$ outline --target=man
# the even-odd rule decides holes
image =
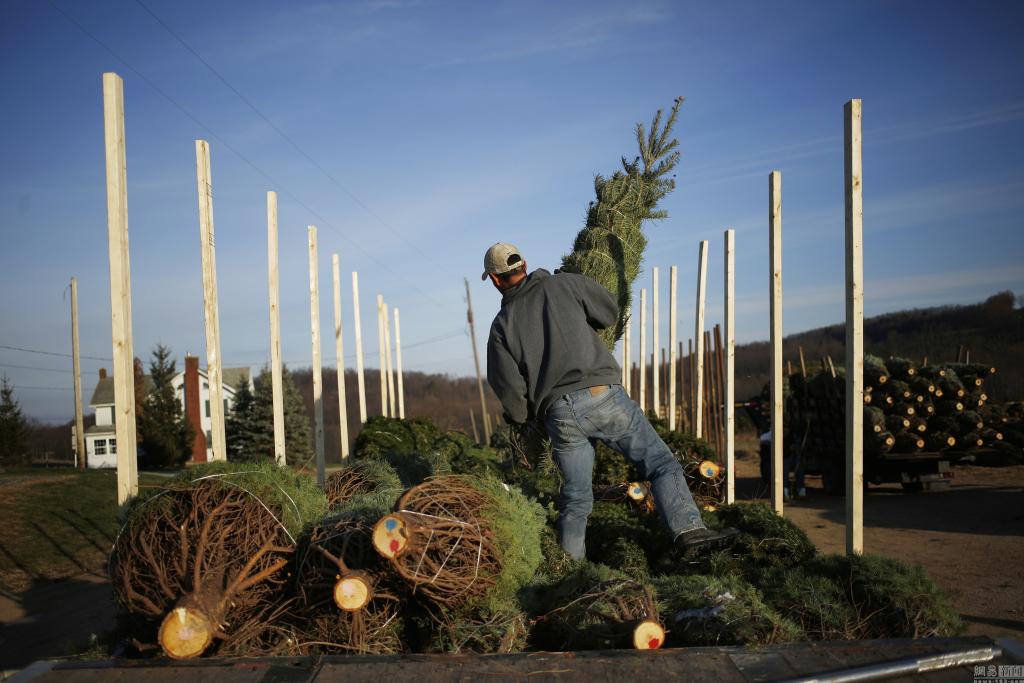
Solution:
[[[488,343],[488,380],[504,407],[506,420],[513,425],[536,418],[544,422],[552,444],[554,458],[565,480],[559,499],[559,542],[572,558],[584,558],[586,526],[593,505],[592,478],[595,457],[594,440],[598,440],[630,459],[651,484],[655,503],[671,533],[688,556],[731,543],[737,533],[734,528],[712,533],[706,528],[686,484],[681,467],[639,408],[625,393],[620,383],[620,368],[596,332],[616,323],[619,309],[608,291],[591,279],[575,273],[549,273],[541,268],[527,275],[527,265],[516,246],[498,242],[485,252],[483,280],[489,278],[502,295],[501,309],[492,323]]]

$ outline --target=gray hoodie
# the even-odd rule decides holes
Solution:
[[[488,343],[488,381],[511,419],[519,423],[535,417],[543,418],[548,406],[556,399],[572,391],[593,386],[621,383],[621,368],[596,332],[615,324],[618,314],[617,304],[609,292],[592,279],[578,274],[556,272],[555,276],[542,269],[534,271],[516,287],[504,292],[501,309],[491,325]]]

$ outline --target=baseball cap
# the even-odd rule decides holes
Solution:
[[[481,277],[482,280],[486,280],[489,273],[502,274],[510,271],[523,265],[524,261],[517,247],[508,243],[496,243],[487,250],[484,259],[484,271]]]

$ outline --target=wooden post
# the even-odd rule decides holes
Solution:
[[[639,405],[641,410],[645,412],[647,408],[646,399],[646,354],[647,328],[646,289],[641,287],[640,296],[640,304],[641,310],[640,314],[639,362]]]
[[[669,406],[669,429],[673,431],[677,429],[676,418],[677,388],[676,374],[677,360],[676,352],[677,324],[677,279],[678,269],[674,264],[670,267],[669,338],[669,363],[668,378]]]
[[[661,369],[657,362],[660,345],[659,336],[659,272],[658,267],[652,267],[652,274],[652,397],[652,406],[655,417],[660,417],[660,375]]]
[[[471,424],[473,433],[474,443],[478,444],[480,443],[478,430],[477,427],[473,410],[470,408],[470,412]]]
[[[470,328],[471,343],[472,347],[477,378],[478,387],[482,413],[485,443],[489,445],[491,437],[484,390],[482,377],[476,343],[475,332],[475,327],[471,301],[470,289],[468,283],[468,279],[464,278],[466,292],[467,312],[467,318]]]
[[[73,380],[74,392],[76,468],[87,469],[87,456],[84,437],[84,420],[83,416],[80,359],[78,315],[78,294],[77,279],[73,276],[70,281],[71,295],[71,314],[73,369]]]
[[[400,335],[400,323],[399,308],[393,309],[395,329],[395,343],[396,361],[397,381],[398,415],[399,419],[405,419],[404,392],[402,361]]]
[[[695,370],[695,399],[697,403],[695,411],[695,424],[694,433],[697,438],[702,438],[704,431],[703,417],[704,383],[704,321],[708,241],[704,240],[700,242],[698,261],[698,279],[696,297],[695,329],[694,336],[696,365]]]
[[[854,98],[844,106],[845,140],[845,207],[846,287],[846,475],[846,549],[848,554],[863,554],[863,365],[863,277],[862,138],[861,129],[862,101]]]
[[[354,270],[352,273],[354,332],[356,351],[357,382],[359,398],[359,405],[360,423],[364,424],[367,419],[366,392],[365,387],[364,364],[361,328],[361,318],[359,296],[358,273]]]
[[[388,387],[385,345],[384,322],[384,307],[383,296],[377,293],[377,312],[379,352],[379,374],[381,405],[381,414],[386,417],[389,417],[388,406]]]
[[[725,238],[725,291],[724,295],[725,305],[724,315],[725,329],[725,424],[726,487],[726,504],[732,504],[735,500],[735,324],[735,230],[727,229],[724,234]]]
[[[129,247],[128,240],[127,197],[123,80],[115,73],[103,73],[104,126],[108,223],[108,243],[113,362],[115,436],[117,453],[117,500],[121,505],[138,493],[136,445],[136,428]]]
[[[691,429],[695,434],[696,424],[696,411],[697,407],[696,394],[696,360],[693,347],[693,340],[688,337],[687,344],[687,349],[689,368],[689,382],[688,386],[690,401],[690,419]]]
[[[200,228],[204,305],[204,318],[206,334],[207,374],[209,391],[212,444],[212,461],[226,460],[225,411],[222,381],[222,361],[219,328],[218,295],[216,272],[215,245],[215,232],[212,201],[212,182],[209,144],[203,140],[195,140]]]
[[[771,440],[772,506],[776,514],[783,515],[783,488],[786,476],[783,460],[783,395],[782,372],[782,261],[781,226],[782,211],[781,202],[781,173],[773,170],[769,177],[770,305],[770,346]]]
[[[311,224],[308,228],[310,306],[311,310],[312,370],[314,418],[314,439],[317,473],[317,484],[322,488],[325,484],[325,464],[323,414],[323,397],[319,305],[318,278],[317,228]]]
[[[273,416],[274,454],[276,463],[280,466],[286,465],[286,443],[283,398],[283,379],[280,324],[279,262],[278,253],[278,212],[276,192],[270,191],[267,195],[268,239],[268,277],[271,363]]]
[[[726,447],[725,440],[725,421],[723,369],[723,350],[721,328],[717,323],[714,328],[715,365],[714,369],[715,387],[715,403],[716,433],[719,458],[723,455]]]
[[[393,359],[391,345],[389,306],[385,303],[383,309],[383,316],[385,347],[386,377],[388,392],[388,406],[389,414],[392,418],[397,416],[396,385],[394,378],[393,367]]]
[[[801,374],[802,378],[806,380],[807,378],[807,374],[804,353],[802,346],[798,346]]]
[[[336,368],[338,390],[340,455],[342,460],[346,459],[349,455],[349,445],[347,409],[347,400],[345,382],[344,350],[343,339],[339,257],[338,254],[332,254],[332,270],[335,334]]]

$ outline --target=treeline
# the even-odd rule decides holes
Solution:
[[[1024,309],[1017,307],[1013,293],[1003,291],[978,304],[915,309],[865,319],[865,351],[885,359],[895,355],[920,361],[926,355],[931,363],[953,362],[961,347],[970,352],[970,360],[997,367],[997,373],[986,380],[986,391],[994,401],[1024,399]],[[474,412],[482,438],[479,397],[475,378],[409,371],[404,374],[406,416],[426,416],[445,430],[462,430],[472,435],[470,411]],[[805,362],[815,367],[828,356],[838,365],[844,361],[845,325],[834,325],[787,336],[783,344],[784,358],[799,369],[799,349],[803,347]],[[736,346],[736,398],[742,400],[759,395],[769,380],[769,342],[759,342]],[[324,395],[325,445],[328,463],[335,460],[340,450],[340,431],[337,408],[337,385],[335,369],[323,370]],[[29,424],[31,451],[35,453],[49,452],[55,457],[71,458],[70,422],[59,426]],[[351,370],[345,372],[350,442],[354,442],[360,425],[356,373]],[[368,416],[381,414],[379,371],[369,368],[365,374]],[[313,413],[311,369],[292,369],[293,378],[311,422]],[[485,381],[485,392],[492,423],[501,413],[501,406]]]

